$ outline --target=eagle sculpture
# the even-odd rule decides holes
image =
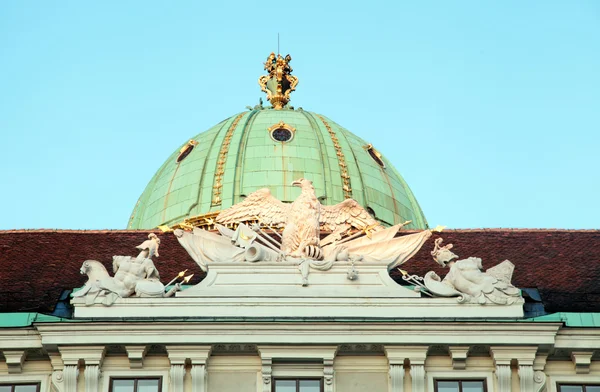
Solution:
[[[361,230],[379,231],[384,229],[370,214],[353,199],[347,199],[340,203],[332,206],[322,205],[317,198],[311,181],[302,178],[293,182],[292,186],[301,187],[301,195],[293,203],[285,203],[273,197],[268,189],[264,188],[250,194],[241,202],[221,212],[216,218],[216,222],[224,225],[259,219],[261,224],[277,228],[283,227],[281,250],[290,256],[301,257],[306,255],[307,248],[320,248],[320,231],[323,230],[340,233],[352,227]]]

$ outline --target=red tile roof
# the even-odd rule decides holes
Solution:
[[[517,287],[536,288],[540,291],[547,311],[600,312],[600,230],[510,229],[461,229],[443,231],[444,244],[454,243],[453,252],[463,258],[471,256],[482,258],[485,270],[507,258],[516,265],[513,282]],[[78,273],[83,260],[92,259],[100,261],[111,271],[112,255],[136,255],[135,246],[143,242],[150,231],[112,230],[18,230],[0,231],[0,312],[27,311],[52,312],[62,291],[82,286],[86,278]],[[177,241],[173,234],[156,232],[161,240],[160,257],[155,259],[155,263],[160,272],[163,283],[169,280],[182,270],[187,269],[195,275],[190,283],[195,284],[204,276],[199,268]],[[402,267],[412,274],[424,275],[428,270],[433,270],[443,277],[445,271],[434,263],[429,253],[434,246],[431,238],[418,254]],[[392,276],[398,278],[399,272],[393,271]]]

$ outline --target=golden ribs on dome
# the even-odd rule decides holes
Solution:
[[[290,101],[290,93],[295,90],[298,83],[298,77],[291,75],[293,69],[289,64],[292,59],[289,54],[283,57],[279,54],[277,56],[272,52],[269,56],[264,64],[264,68],[268,73],[268,75],[264,75],[259,78],[258,82],[261,87],[261,90],[267,94],[267,98],[276,110],[280,110]]]

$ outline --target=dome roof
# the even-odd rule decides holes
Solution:
[[[188,218],[225,209],[240,201],[247,195],[261,188],[269,188],[273,196],[281,200],[291,202],[300,194],[300,189],[290,184],[299,177],[312,180],[317,195],[323,204],[334,205],[349,197],[355,199],[386,226],[412,220],[408,228],[427,228],[426,219],[408,185],[386,158],[363,140],[324,116],[311,112],[287,109],[277,110],[255,107],[255,109],[234,115],[195,137],[176,150],[157,171],[138,200],[129,221],[128,229],[150,229],[162,225],[173,225]]]

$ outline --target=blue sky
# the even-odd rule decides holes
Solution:
[[[536,228],[600,228],[598,149],[600,144],[600,1],[524,1],[298,2],[214,2],[102,1],[24,2],[0,1],[0,229],[25,228],[124,229],[137,198],[162,162],[187,139],[255,103],[262,95],[256,81],[262,70],[262,62],[277,46],[277,33],[281,33],[281,52],[292,54],[295,74],[301,79],[291,104],[326,115],[371,143],[394,163],[413,190],[431,225],[443,224],[453,228],[503,227]]]

